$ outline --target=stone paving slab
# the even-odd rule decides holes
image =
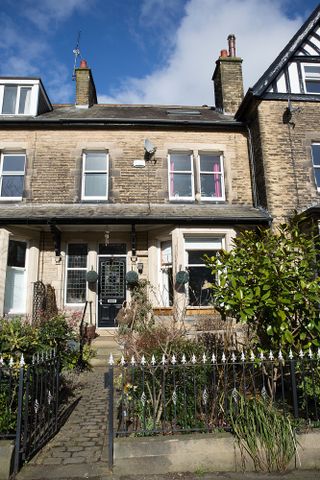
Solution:
[[[78,379],[79,387],[76,394],[81,397],[67,421],[58,433],[28,464],[24,465],[17,477],[18,480],[51,480],[68,478],[99,479],[101,475],[105,475],[109,473],[107,465],[107,392],[104,386],[104,378],[105,368],[96,368],[92,371],[80,374]]]

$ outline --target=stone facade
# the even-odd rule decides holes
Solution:
[[[216,107],[225,113],[234,115],[237,111],[243,99],[244,92],[243,91],[242,66],[242,59],[237,57],[225,57],[221,56],[216,63],[216,68],[213,75],[215,94],[215,99]]]
[[[276,222],[284,221],[293,214],[295,210],[300,213],[315,205],[319,204],[320,194],[317,190],[314,173],[311,154],[311,143],[320,141],[319,110],[319,104],[315,102],[292,103],[292,108],[299,107],[288,122],[286,116],[288,101],[278,101],[266,100],[260,102],[251,121],[255,156],[256,172],[256,178],[261,206],[268,210]]]
[[[25,151],[27,158],[24,201],[36,203],[73,203],[81,201],[82,153],[87,150],[106,150],[109,154],[109,202],[137,204],[145,203],[149,200],[153,203],[169,203],[168,184],[168,164],[167,155],[170,150],[191,150],[195,157],[199,151],[223,152],[225,177],[226,203],[236,205],[252,205],[252,192],[250,180],[250,170],[246,134],[239,132],[223,132],[187,130],[182,131],[164,130],[150,131],[146,129],[130,129],[87,130],[83,129],[47,130],[42,128],[33,132],[21,130],[0,131],[0,149]],[[134,168],[133,161],[143,157],[143,144],[146,137],[150,138],[157,147],[156,162],[143,169]]]

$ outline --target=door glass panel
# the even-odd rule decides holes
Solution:
[[[9,241],[8,258],[8,266],[25,268],[26,250],[26,243],[21,241],[17,241],[11,240]]]
[[[114,298],[125,298],[125,262],[120,259],[107,259],[100,262],[100,294],[101,298],[105,300],[109,297]]]

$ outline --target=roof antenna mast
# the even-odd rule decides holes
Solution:
[[[77,48],[73,49],[73,53],[75,57],[74,60],[74,64],[73,71],[72,80],[75,80],[76,76],[75,75],[75,71],[78,57],[79,55],[81,59],[80,46],[80,41],[81,31],[79,31],[78,34],[76,47]]]

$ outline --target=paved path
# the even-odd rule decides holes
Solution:
[[[76,392],[82,397],[67,421],[56,436],[26,465],[22,469],[17,478],[23,480],[82,478],[98,479],[102,475],[108,475],[108,470],[107,461],[108,461],[106,429],[107,429],[107,392],[104,387],[104,368],[96,368],[91,372],[82,373],[79,377],[80,389]]]

